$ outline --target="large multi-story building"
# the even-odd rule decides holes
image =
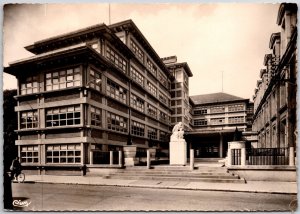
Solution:
[[[247,131],[251,130],[251,122],[253,114],[253,103],[247,99],[224,93],[215,93],[209,94],[191,96],[192,116],[191,125],[192,127],[192,131],[188,132],[187,138],[190,148],[194,149],[196,157],[226,157],[227,143],[234,139],[234,134],[236,129],[241,132]]]
[[[191,130],[190,122],[191,120],[190,110],[189,95],[189,77],[192,77],[193,75],[187,63],[186,62],[182,63],[177,63],[177,59],[176,55],[171,57],[166,57],[162,59],[171,73],[174,79],[171,85],[171,107],[172,111],[171,120],[171,125],[174,126],[177,122],[182,122],[186,131]]]
[[[260,70],[260,80],[257,81],[257,86],[253,97],[254,105],[253,130],[258,132],[258,146],[262,148],[279,148],[294,147],[296,146],[297,128],[297,121],[296,108],[298,56],[297,55],[297,4],[291,3],[284,3],[280,5],[277,18],[277,24],[281,27],[281,32],[273,33],[270,38],[269,47],[272,53],[264,55],[264,63],[265,69]]]
[[[128,20],[108,26],[104,24],[96,25],[36,42],[26,47],[34,56],[10,63],[3,71],[16,77],[18,81],[18,90],[16,111],[18,115],[18,137],[16,141],[21,159],[22,165],[39,166],[82,165],[92,162],[91,152],[96,151],[121,150],[124,145],[133,144],[140,148],[158,147],[167,150],[170,135],[171,99],[170,87],[173,77],[161,59],[140,31],[132,21]]]
[[[179,122],[183,122],[189,147],[196,149],[196,155],[203,157],[224,157],[228,141],[232,141],[234,132],[237,127],[241,131],[247,130],[253,113],[253,105],[246,99],[223,93],[193,96],[189,98],[189,78],[193,75],[187,63],[178,63],[176,56],[160,58],[140,31],[131,20],[109,25],[102,24],[89,27],[36,42],[26,47],[34,56],[11,63],[4,71],[15,76],[18,81],[17,105],[15,109],[18,115],[18,138],[16,142],[23,166],[44,167],[53,167],[83,165],[95,163],[95,152],[104,151],[121,151],[125,145],[135,144],[139,149],[157,148],[164,152],[168,152],[170,132],[172,126]]]

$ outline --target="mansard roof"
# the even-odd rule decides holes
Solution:
[[[190,96],[191,99],[195,105],[206,104],[214,104],[227,102],[240,101],[249,101],[249,99],[242,98],[240,97],[225,93],[221,92],[217,93],[205,94],[200,95]]]

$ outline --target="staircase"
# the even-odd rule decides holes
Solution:
[[[195,162],[195,170],[190,170],[189,166],[174,166],[166,165],[152,166],[150,170],[143,166],[127,167],[127,168],[113,172],[105,176],[105,178],[110,179],[138,180],[148,180],[171,181],[178,181],[197,182],[220,183],[246,183],[245,179],[241,178],[237,175],[232,174],[228,172],[226,167],[222,167],[222,163],[214,161],[207,161]]]

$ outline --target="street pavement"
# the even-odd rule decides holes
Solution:
[[[260,181],[247,181],[247,183],[219,183],[199,182],[177,181],[144,180],[134,180],[112,179],[107,178],[99,176],[70,176],[48,175],[26,175],[26,182],[33,183],[75,184],[87,185],[106,186],[131,187],[147,188],[164,189],[171,189],[192,190],[215,191],[238,192],[261,193],[268,193],[291,194],[297,194],[297,182],[282,182]]]
[[[21,207],[14,206],[14,210],[23,211],[292,211],[291,202],[295,200],[296,196],[292,194],[278,194],[260,193],[238,192],[206,191],[194,191],[188,190],[128,187],[110,186],[79,185],[65,184],[32,183],[13,183],[12,185],[14,202],[20,202],[16,205],[25,205]],[[143,185],[148,181],[144,181]]]

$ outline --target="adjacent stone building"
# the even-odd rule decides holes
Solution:
[[[260,78],[257,82],[257,84],[253,98],[254,104],[253,130],[258,133],[258,147],[263,148],[281,148],[296,147],[297,137],[297,119],[296,108],[297,86],[298,54],[297,47],[297,4],[291,3],[284,3],[280,5],[277,18],[277,24],[281,27],[281,32],[273,33],[270,38],[269,48],[271,53],[265,55],[264,60],[264,64],[265,68],[260,71]]]

